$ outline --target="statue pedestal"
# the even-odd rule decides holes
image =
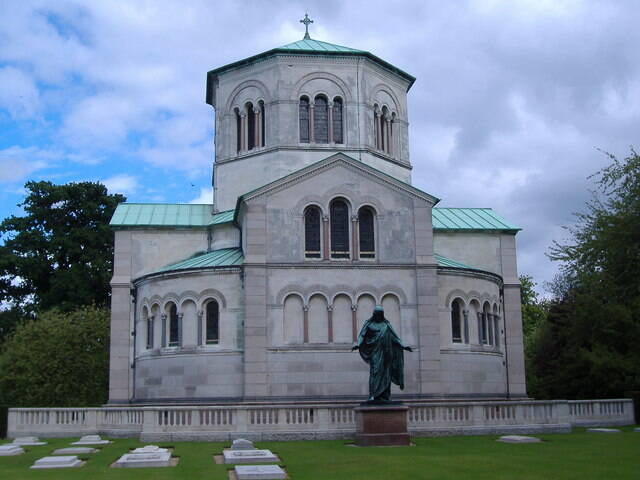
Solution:
[[[410,438],[407,428],[407,415],[408,407],[404,405],[362,405],[354,409],[356,413],[356,429],[355,444],[359,446],[406,446],[410,445]]]

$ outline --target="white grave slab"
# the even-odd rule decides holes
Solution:
[[[100,437],[100,435],[88,435],[81,437],[79,441],[71,443],[74,445],[92,445],[105,444],[112,443],[108,440],[105,440]]]
[[[223,450],[224,462],[226,464],[234,464],[257,463],[271,463],[280,461],[270,450],[263,450],[256,449],[252,450]]]
[[[286,478],[286,474],[284,470],[277,465],[259,465],[253,466],[235,466],[235,472],[238,480],[281,480]]]
[[[27,436],[29,437],[19,437],[14,439],[13,442],[14,445],[23,446],[35,446],[44,445],[47,443],[45,442],[41,442],[37,437],[31,436]]]
[[[8,444],[0,446],[0,456],[10,456],[19,455],[25,453],[23,449],[18,445]]]
[[[87,447],[69,447],[67,448],[63,448],[55,450],[51,455],[78,455],[95,453],[99,450],[93,448]]]
[[[157,453],[131,453],[122,455],[115,463],[114,467],[131,468],[158,467],[167,467],[171,466],[171,454],[168,452],[159,452]]]
[[[135,449],[130,452],[132,454],[156,453],[165,453],[169,452],[169,450],[165,448],[160,448],[159,446],[153,445],[146,445],[148,446],[140,447]]]
[[[620,433],[621,431],[620,429],[602,428],[589,428],[588,427],[587,432],[596,433]]]
[[[497,441],[505,443],[538,443],[542,441],[538,438],[529,436],[513,435],[508,435],[506,436],[501,436]]]
[[[67,468],[81,467],[82,461],[76,456],[47,456],[49,457],[44,457],[36,461],[30,468],[34,469]]]
[[[242,439],[237,439],[232,442],[231,450],[254,450],[255,448],[253,444],[250,440]]]
[[[636,432],[640,433],[640,427],[636,427],[635,429],[634,427],[634,432]]]

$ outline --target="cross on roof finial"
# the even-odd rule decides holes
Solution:
[[[309,24],[314,23],[314,21],[309,18],[307,13],[305,13],[305,18],[299,21],[305,25],[305,34],[304,39],[310,39],[308,28]]]

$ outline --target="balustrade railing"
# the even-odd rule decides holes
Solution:
[[[227,439],[242,436],[261,439],[276,438],[351,438],[355,432],[356,418],[353,406],[339,405],[270,405],[113,407],[95,408],[15,408],[9,410],[8,436],[36,435],[46,437],[100,434],[115,436],[138,436],[143,440]],[[616,425],[633,424],[633,402],[626,399],[613,400],[440,402],[409,403],[407,418],[409,430],[414,435],[494,433],[514,431],[568,431],[573,426]]]

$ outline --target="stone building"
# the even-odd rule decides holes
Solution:
[[[488,208],[436,208],[439,199],[411,185],[407,96],[415,78],[371,53],[311,39],[307,34],[304,39],[213,70],[207,73],[206,101],[215,108],[214,205],[122,203],[110,221],[115,231],[115,253],[112,289],[110,404],[143,404],[365,399],[369,367],[351,349],[359,329],[376,304],[381,304],[399,336],[415,350],[405,354],[405,390],[394,390],[395,399],[455,398],[460,399],[526,397],[515,237],[519,229]]]

